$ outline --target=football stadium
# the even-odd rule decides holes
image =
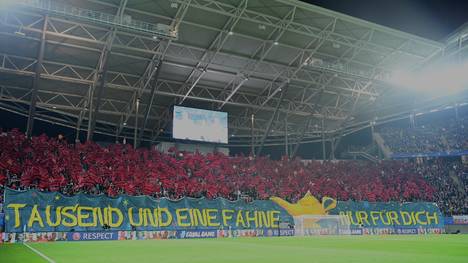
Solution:
[[[347,262],[468,263],[468,71],[468,4],[461,1],[431,1],[213,0],[1,0],[0,5],[0,263],[71,262],[101,263],[190,262],[291,262],[340,263]],[[438,24],[421,19],[445,11]]]

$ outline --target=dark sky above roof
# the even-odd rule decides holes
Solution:
[[[468,0],[300,0],[332,10],[379,24],[430,39],[439,41],[443,39],[463,24],[468,21]]]

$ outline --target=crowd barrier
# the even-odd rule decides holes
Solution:
[[[455,157],[468,155],[468,150],[454,150],[450,151],[433,152],[423,153],[393,153],[390,158],[397,159],[415,158],[420,157],[430,157],[434,158],[439,157]]]
[[[50,232],[28,233],[0,233],[1,237],[0,242],[16,243],[17,242],[37,242],[74,241],[93,241],[126,240],[144,240],[167,239],[180,239],[225,238],[248,237],[267,237],[290,236],[294,236],[294,229],[288,228],[283,229],[254,229],[232,230],[214,230],[210,229],[190,230],[171,230],[149,231],[112,231],[90,232]]]

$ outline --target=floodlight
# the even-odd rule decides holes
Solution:
[[[22,30],[22,26],[20,26],[17,31],[14,32],[15,35],[21,36],[25,36],[25,34]]]
[[[389,82],[398,87],[405,88],[417,91],[421,91],[433,93],[440,93],[447,94],[457,92],[468,88],[468,62],[460,64],[449,64],[447,63],[435,65],[420,71],[394,71]]]

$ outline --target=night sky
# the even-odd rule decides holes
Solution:
[[[423,37],[434,40],[440,41],[466,22],[468,22],[468,0],[301,0],[309,3],[352,16]]]

